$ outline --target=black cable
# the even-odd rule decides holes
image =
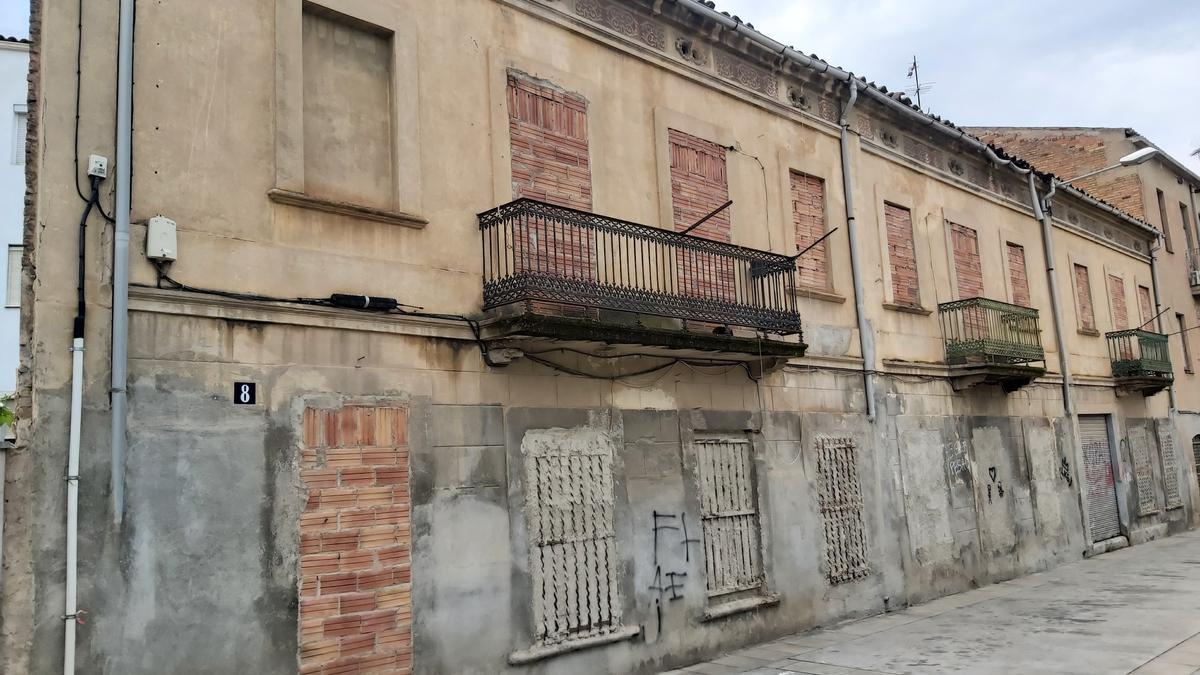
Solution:
[[[115,222],[114,218],[105,212],[99,201],[98,182],[93,176],[93,197],[85,196],[79,181],[80,172],[79,167],[79,146],[81,107],[82,57],[83,21],[83,0],[78,1],[78,11],[75,104],[74,137],[73,149],[75,174],[74,181],[77,193],[81,200],[89,204],[89,211],[93,205],[108,223]]]
[[[73,323],[73,338],[84,338],[86,308],[85,293],[85,283],[86,225],[93,208],[98,206],[100,178],[92,176],[90,180],[91,190],[91,196],[87,199],[87,203],[81,216],[78,228],[78,258],[77,281],[77,311]]]
[[[525,357],[534,362],[561,372],[577,376],[593,379],[600,379],[613,381],[633,377],[655,373],[673,367],[682,361],[678,359],[672,359],[667,363],[637,371],[615,375],[597,375],[562,365],[535,355],[525,354]]]
[[[282,298],[257,294],[243,293],[195,287],[184,284],[170,277],[165,271],[165,264],[161,262],[155,262],[157,277],[156,287],[162,290],[164,281],[168,284],[168,288],[201,294],[240,300],[289,303],[313,306],[330,305],[328,299],[312,298]]]

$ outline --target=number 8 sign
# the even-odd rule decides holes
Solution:
[[[252,405],[256,404],[256,383],[250,382],[234,382],[234,395],[233,400],[236,405]]]

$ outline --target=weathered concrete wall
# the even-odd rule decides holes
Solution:
[[[738,401],[755,403],[758,386],[741,375],[684,374],[641,389],[603,382],[593,402],[531,407],[545,389],[583,394],[594,382],[519,363],[502,372],[485,373],[475,353],[444,351],[435,363],[459,363],[462,370],[414,372],[390,363],[396,353],[438,343],[422,337],[138,312],[138,334],[160,338],[139,342],[132,374],[136,424],[132,425],[126,520],[119,537],[106,521],[103,492],[91,492],[85,504],[81,598],[90,620],[81,630],[81,662],[106,673],[184,670],[199,663],[285,673],[296,668],[299,587],[298,528],[307,493],[300,479],[301,414],[306,404],[378,398],[404,402],[410,412],[414,664],[420,672],[492,672],[534,644],[524,448],[529,438],[547,432],[611,437],[616,561],[622,625],[638,628],[638,637],[533,663],[514,670],[638,672],[679,664],[749,640],[885,610],[1050,567],[1083,552],[1077,496],[1061,469],[1067,450],[1057,424],[1038,412],[1054,400],[1055,387],[1038,387],[1045,397],[954,396],[945,381],[893,382],[886,395],[901,408],[874,429],[855,408],[860,380],[852,375],[794,372],[780,374],[798,398],[766,412],[753,405],[724,411],[682,405],[693,390],[738,392]],[[723,618],[704,620],[717,604],[706,596],[705,550],[682,544],[682,530],[654,530],[656,512],[688,527],[688,539],[703,537],[692,441],[711,432],[744,435],[753,449],[765,584],[760,595],[779,599]],[[818,502],[818,438],[850,438],[856,447],[869,574],[860,580],[834,585],[827,582],[826,537]],[[56,588],[60,565],[53,539],[37,564],[45,594],[32,663],[49,670],[59,655]],[[59,476],[47,470],[41,531],[52,532],[61,515],[55,505]],[[261,401],[257,406],[232,406],[232,379],[259,382]],[[799,410],[829,385],[843,400],[818,413]],[[106,462],[100,452],[90,454],[84,480],[103,485]],[[435,380],[466,381],[481,375],[497,378],[487,390],[433,384]],[[276,363],[253,363],[245,355],[275,344]],[[623,406],[619,400],[636,392],[642,409]],[[679,588],[665,590],[666,573],[674,571]],[[236,622],[206,620],[217,615],[237,617]]]

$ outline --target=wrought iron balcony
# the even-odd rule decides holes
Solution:
[[[1042,346],[1038,310],[990,299],[978,297],[939,304],[939,313],[945,346],[947,364],[955,367],[957,388],[961,389],[978,384],[1001,384],[1007,392],[1017,389],[1044,372],[1045,353]],[[1028,364],[1042,361],[1043,367],[1033,367]]]
[[[1167,387],[1173,379],[1172,365],[1170,360],[1168,336],[1139,329],[1108,332],[1106,336],[1114,377],[1122,389],[1137,391],[1146,395],[1151,395]]]
[[[667,340],[672,344],[722,350],[710,340],[770,334],[781,337],[761,342],[787,344],[787,356],[803,352],[803,344],[782,337],[802,334],[795,289],[796,267],[793,258],[522,198],[480,214],[483,262],[483,306],[488,315],[541,315],[591,324],[622,323],[663,333],[687,333],[687,340]],[[629,336],[613,335],[608,342],[632,342]],[[579,339],[577,334],[560,337]],[[650,344],[667,344],[658,339]]]

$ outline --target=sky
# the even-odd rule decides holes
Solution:
[[[922,96],[926,110],[962,126],[1093,126],[1132,127],[1200,174],[1200,158],[1189,154],[1200,146],[1200,8],[1195,0],[1091,0],[1087,2],[1018,0],[719,0],[718,8],[741,17],[766,35],[893,89],[909,88],[908,67],[916,55],[923,84],[933,84]],[[0,0],[0,34],[27,37],[28,1]]]
[[[913,86],[907,75],[914,56],[918,59],[922,84],[933,84],[921,97],[926,110],[962,126],[1079,126],[1132,127],[1198,174],[1200,159],[1189,154],[1200,146],[1200,4],[1193,0],[1091,0],[1087,2],[1008,0],[717,0],[717,8],[751,23],[764,34],[894,90]]]

